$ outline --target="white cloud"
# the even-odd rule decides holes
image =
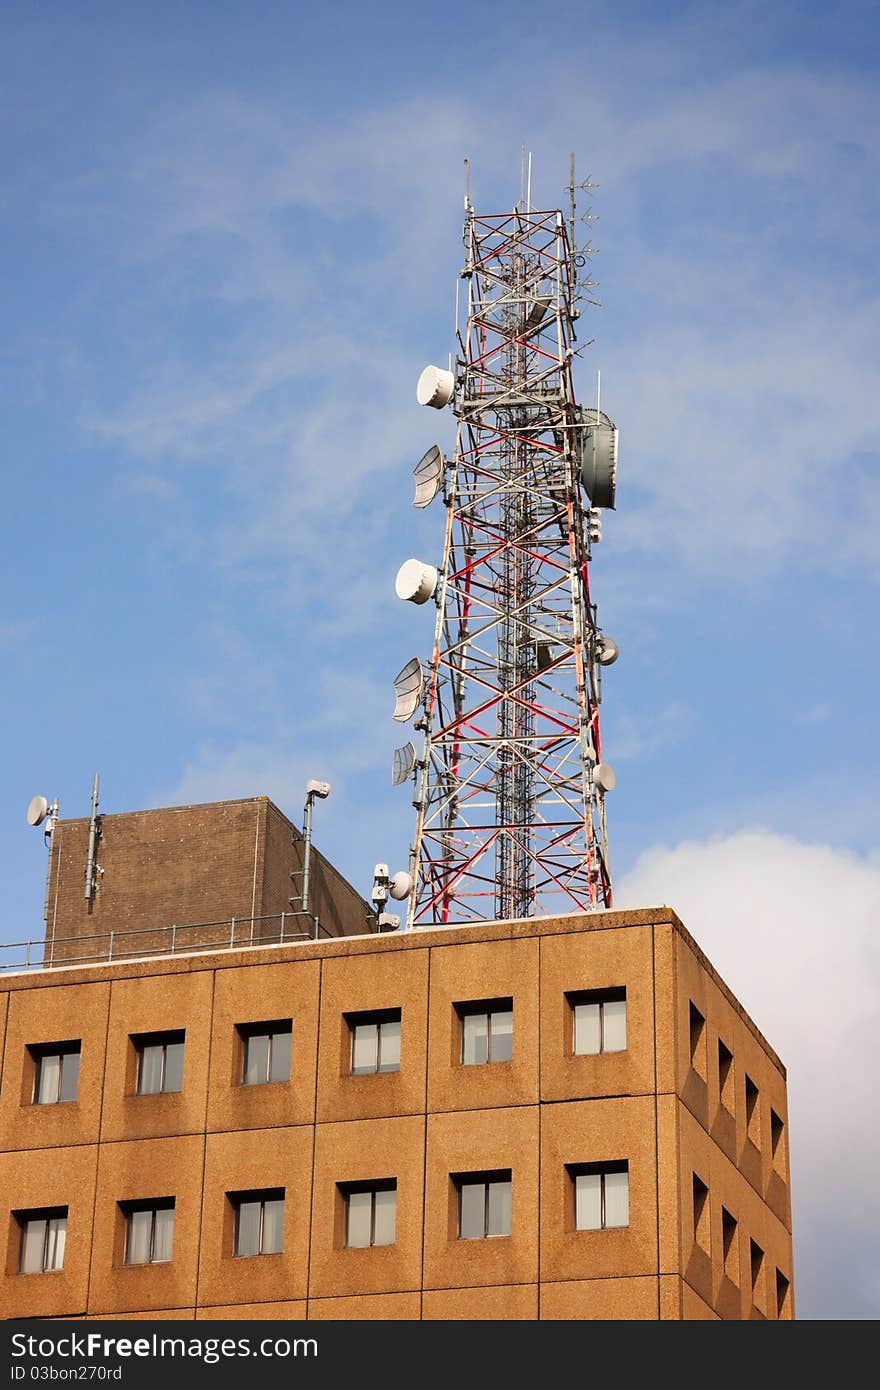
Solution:
[[[615,906],[671,905],[785,1063],[788,1071],[796,1288],[801,1314],[817,1318],[878,1317],[880,1309],[876,1279],[858,1267],[857,1249],[880,1243],[880,1202],[876,1185],[880,1162],[880,1112],[874,1102],[873,1068],[880,1025],[880,853],[864,857],[755,828],[724,838],[650,849],[617,886]],[[821,1253],[828,1245],[829,1228],[834,1230],[833,1249],[853,1251],[845,1273]]]

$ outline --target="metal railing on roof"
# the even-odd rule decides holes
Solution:
[[[320,924],[319,918],[299,909],[258,917],[232,918],[206,922],[108,931],[87,936],[73,936],[54,939],[36,939],[0,944],[0,973],[120,962],[128,959],[210,951],[228,951],[248,947],[280,945],[334,936]],[[93,951],[83,951],[82,947],[89,942],[98,944]],[[275,931],[260,924],[277,923]]]

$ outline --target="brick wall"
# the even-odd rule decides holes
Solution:
[[[50,856],[45,958],[52,963],[105,957],[111,952],[118,957],[169,950],[171,937],[164,929],[174,924],[176,950],[234,943],[277,939],[285,912],[285,934],[314,930],[302,917],[291,916],[290,896],[299,897],[301,878],[291,878],[291,872],[301,868],[301,833],[267,797],[100,816],[97,848],[98,888],[89,901],[85,896],[89,819],[57,821]],[[371,929],[371,908],[327,861],[313,850],[315,890],[311,906],[330,935],[357,935]]]

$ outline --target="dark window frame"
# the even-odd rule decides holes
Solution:
[[[688,1022],[689,1038],[689,1054],[690,1066],[705,1083],[707,1073],[707,1032],[706,1017],[698,1007],[693,1000],[689,1000]]]
[[[630,1214],[630,1170],[628,1158],[585,1163],[567,1164],[566,1168],[571,1182],[572,1198],[573,1230],[577,1233],[595,1231],[620,1230],[628,1229],[631,1225]],[[597,1174],[600,1178],[600,1226],[579,1226],[578,1220],[577,1177]],[[605,1179],[608,1173],[627,1173],[627,1225],[606,1225],[606,1194]]]
[[[23,1209],[11,1212],[19,1228],[19,1248],[17,1274],[36,1274],[57,1273],[63,1271],[64,1263],[64,1253],[60,1265],[47,1265],[52,1222],[64,1221],[65,1253],[69,1210],[67,1206],[45,1208]],[[26,1271],[23,1267],[28,1225],[42,1223],[45,1227],[42,1238],[42,1247],[40,1269]]]
[[[719,1102],[729,1115],[735,1115],[735,1082],[734,1055],[720,1036],[717,1040],[719,1079]]]
[[[776,1266],[775,1271],[776,1319],[788,1319],[790,1315],[790,1281],[780,1269]]]
[[[241,1041],[241,1085],[274,1085],[289,1082],[291,1074],[291,1059],[293,1019],[280,1019],[235,1025]],[[256,1081],[247,1081],[248,1061],[248,1048],[251,1040],[264,1037],[269,1039],[266,1060],[266,1076]],[[275,1046],[274,1039],[285,1036],[290,1040],[287,1047],[287,1077],[272,1079],[273,1052]]]
[[[456,1002],[454,1008],[458,1019],[460,1035],[459,1063],[466,1066],[497,1065],[513,1062],[513,1025],[514,1003],[513,997],[502,996],[490,999]],[[465,1021],[469,1018],[486,1018],[486,1058],[480,1061],[471,1062],[465,1061]],[[511,1056],[507,1057],[493,1057],[493,1038],[509,1040]],[[510,1030],[493,1033],[492,1020],[494,1015],[510,1014]]]
[[[579,990],[566,992],[566,1000],[571,1012],[571,1047],[573,1056],[615,1055],[629,1049],[627,993],[626,986],[616,986],[603,989]],[[599,1005],[600,1046],[598,1052],[578,1051],[577,1046],[577,1019],[576,1008],[583,1005]],[[626,1048],[605,1049],[605,1027],[604,1004],[609,1003],[621,1003],[625,1004],[624,1025],[626,1033]]]
[[[387,1248],[397,1242],[397,1196],[398,1186],[396,1177],[344,1183],[337,1184],[344,1202],[343,1221],[343,1246],[347,1249],[360,1249]],[[367,1245],[349,1243],[350,1196],[370,1194],[370,1239]],[[394,1241],[377,1243],[375,1239],[376,1231],[376,1195],[381,1192],[395,1192],[395,1218]]]
[[[286,1189],[280,1188],[229,1192],[227,1196],[233,1208],[233,1258],[253,1258],[259,1256],[283,1253],[283,1237],[286,1214]],[[240,1228],[240,1209],[245,1204],[260,1205],[258,1236],[258,1249],[254,1251],[243,1251],[239,1250]],[[265,1226],[265,1209],[267,1202],[280,1201],[285,1204],[285,1208],[282,1217],[282,1244],[279,1250],[264,1250]]]
[[[180,1094],[183,1089],[186,1029],[162,1030],[151,1033],[139,1033],[130,1035],[136,1054],[135,1095],[146,1096]],[[154,1090],[142,1090],[144,1055],[147,1048],[162,1048],[159,1088]],[[169,1046],[181,1046],[181,1068],[180,1087],[166,1088]]]
[[[32,1092],[32,1104],[38,1105],[55,1104],[73,1104],[77,1101],[82,1049],[81,1039],[62,1042],[54,1042],[43,1044],[29,1044],[28,1049],[34,1064],[34,1076]],[[39,1094],[44,1063],[49,1058],[59,1059],[57,1094],[53,1099],[40,1099]],[[73,1056],[77,1057],[75,1092],[73,1096],[63,1098],[64,1082],[64,1058]]]
[[[747,1138],[755,1147],[760,1149],[761,1145],[760,1089],[748,1074],[744,1074],[744,1086],[746,1129]]]
[[[457,1215],[456,1233],[458,1239],[465,1240],[510,1238],[512,1230],[512,1169],[462,1172],[450,1175],[456,1189]],[[462,1232],[463,1191],[464,1187],[483,1187],[483,1229],[481,1233],[469,1235]],[[511,1229],[505,1232],[490,1232],[490,1186],[506,1184],[509,1190],[510,1225]]]
[[[764,1249],[750,1236],[749,1241],[749,1257],[750,1297],[753,1306],[764,1313],[766,1293],[765,1283],[766,1255]]]
[[[402,1008],[353,1012],[345,1013],[344,1017],[348,1028],[350,1037],[349,1056],[349,1076],[362,1076],[389,1075],[400,1072],[402,1051]],[[376,1028],[375,1051],[375,1065],[355,1067],[356,1031],[361,1028]],[[398,1028],[398,1043],[396,1064],[382,1066],[382,1027],[389,1024],[396,1024]]]
[[[785,1171],[785,1146],[784,1142],[785,1128],[785,1122],[771,1105],[770,1110],[770,1128],[771,1160],[777,1172],[784,1175]]]
[[[738,1287],[740,1286],[739,1234],[737,1218],[722,1205],[721,1210],[722,1245],[722,1268],[724,1276]]]
[[[711,1232],[709,1190],[708,1186],[696,1172],[692,1172],[692,1199],[693,1211],[694,1243],[708,1255],[711,1255]]]
[[[170,1210],[176,1214],[176,1199],[172,1197],[163,1198],[128,1200],[118,1203],[125,1219],[125,1227],[123,1253],[123,1264],[130,1267],[172,1263],[173,1253],[166,1258],[155,1259],[157,1218],[157,1212]],[[151,1216],[148,1260],[130,1260],[132,1230],[132,1216],[149,1211]],[[173,1251],[173,1231],[175,1220],[172,1220],[172,1253]]]

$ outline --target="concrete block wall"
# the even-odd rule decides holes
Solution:
[[[668,908],[315,942],[37,972],[0,979],[0,1301],[7,1317],[76,1317],[464,1319],[735,1319],[793,1317],[785,1072],[769,1046]],[[630,1168],[630,1221],[625,1229],[575,1231],[569,1165],[626,1159]],[[511,1236],[459,1240],[453,1173],[499,1171],[512,1173]],[[397,1180],[397,1239],[388,1247],[345,1249],[340,1185],[379,1178]],[[575,1057],[567,993],[621,987],[627,990],[627,1051]],[[462,1066],[456,1003],[512,997],[514,1037],[512,1061]],[[284,1251],[252,1258],[234,1256],[230,1192],[285,1189]],[[167,1264],[125,1266],[121,1202],[152,1197],[175,1199],[174,1255]],[[352,1076],[346,1014],[389,1009],[401,1011],[401,1062],[397,1073]],[[240,1024],[292,1018],[291,1077],[287,1083],[242,1086]],[[185,1030],[184,1089],[174,1095],[136,1096],[132,1034]],[[19,1225],[13,1213],[57,1206],[69,1208],[64,1270],[40,1275],[18,1274]],[[33,1105],[33,1047],[75,1039],[83,1043],[78,1098],[64,1105]],[[708,1214],[695,1221],[694,1175],[708,1188]],[[718,1040],[733,1054],[732,1076],[721,1086]],[[721,1208],[736,1222],[735,1250],[725,1249]],[[790,1286],[784,1307],[776,1307],[777,1273]],[[753,1242],[764,1254],[753,1280]],[[694,1008],[704,1021],[700,1037],[692,1028]]]

